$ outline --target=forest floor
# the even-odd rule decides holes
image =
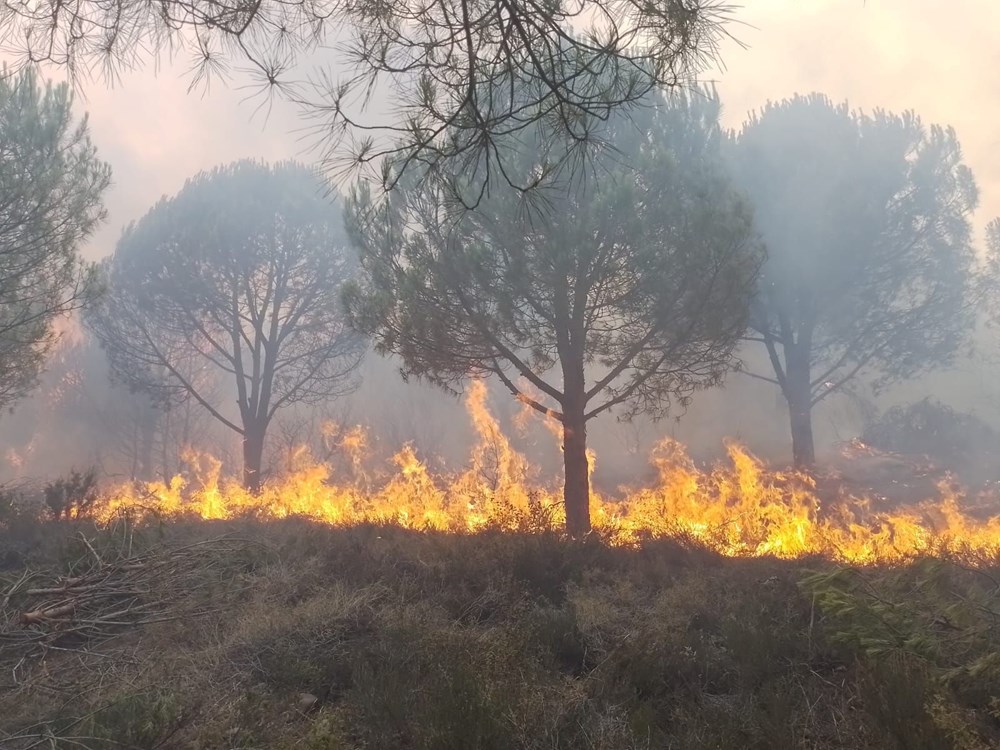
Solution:
[[[423,533],[375,525],[339,529],[299,520],[179,521],[159,524],[11,521],[0,532],[0,748],[251,748],[468,750],[676,748],[682,750],[869,748],[985,750],[1000,747],[1000,559],[924,559],[896,567],[846,568],[824,560],[728,559],[679,539],[653,539],[631,549],[565,541],[553,533]]]

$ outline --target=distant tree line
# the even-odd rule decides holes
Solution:
[[[604,408],[620,407],[624,418],[639,412],[659,417],[695,389],[719,384],[725,371],[740,367],[736,347],[740,341],[764,346],[772,373],[747,373],[776,384],[788,406],[795,465],[806,470],[815,462],[811,413],[819,402],[848,387],[863,372],[875,389],[953,361],[972,328],[977,269],[971,241],[971,215],[978,193],[952,130],[925,126],[914,114],[860,113],[816,95],[770,104],[736,133],[721,133],[714,94],[703,90],[689,97],[670,93],[652,98],[643,114],[611,121],[606,128],[617,166],[567,186],[537,218],[513,195],[485,201],[478,210],[456,219],[428,182],[373,201],[364,189],[355,192],[347,209],[365,277],[348,288],[347,305],[355,326],[373,336],[378,350],[400,355],[408,372],[448,387],[466,377],[492,373],[516,396],[563,424],[567,525],[577,536],[589,530],[585,423]],[[524,154],[542,154],[551,132],[525,143]]]
[[[431,171],[398,171],[388,192],[360,180],[340,205],[314,171],[300,165],[242,162],[200,174],[125,231],[113,255],[98,270],[80,262],[79,248],[102,218],[101,197],[111,177],[90,143],[85,120],[73,124],[68,88],[42,86],[27,73],[0,81],[0,238],[0,404],[27,393],[58,335],[59,317],[87,303],[86,321],[105,351],[116,381],[163,409],[192,404],[241,437],[245,486],[259,490],[266,433],[279,411],[296,403],[319,404],[350,391],[368,339],[377,351],[398,356],[405,373],[457,392],[470,377],[492,376],[522,403],[557,423],[563,435],[567,531],[578,537],[590,531],[587,425],[597,415],[679,415],[697,390],[720,386],[734,369],[775,384],[787,404],[795,464],[807,470],[815,461],[811,415],[817,404],[861,380],[876,389],[950,363],[966,343],[979,307],[993,315],[1000,269],[1000,223],[987,228],[988,264],[977,266],[970,219],[978,194],[952,129],[925,126],[914,113],[859,112],[815,94],[768,105],[734,133],[719,125],[720,100],[710,89],[643,89],[635,107],[580,116],[600,156],[565,170],[559,181],[534,184],[574,147],[565,122],[533,117],[503,149],[504,184],[487,188],[468,163],[439,160]],[[762,348],[771,369],[751,372],[740,360],[751,345]],[[538,105],[538,81],[528,75],[513,99]],[[489,79],[477,81],[476,100],[492,91]]]

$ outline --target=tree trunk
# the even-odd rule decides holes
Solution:
[[[565,410],[563,423],[564,483],[564,497],[567,531],[574,538],[581,538],[587,535],[591,529],[589,498],[589,470],[586,441],[586,425],[582,408],[573,411]]]
[[[264,425],[250,424],[244,427],[243,450],[244,476],[243,484],[246,490],[252,494],[256,495],[260,493],[262,480],[261,475],[261,469],[264,443],[265,429]]]
[[[797,408],[790,403],[790,413],[791,432],[794,464],[797,468],[810,469],[815,463],[815,453],[813,433],[811,419],[811,409],[807,403],[804,407]]]
[[[812,406],[811,402],[810,371],[808,364],[789,362],[786,375],[787,383],[785,395],[790,414],[790,423],[794,464],[796,468],[811,469],[815,463],[815,451],[811,415]]]
[[[138,469],[133,478],[140,478],[148,481],[154,477],[153,462],[154,445],[156,425],[155,417],[151,409],[146,411],[139,417],[140,433],[141,437],[140,442]]]
[[[171,471],[172,467],[171,457],[169,454],[173,432],[171,417],[171,412],[167,411],[164,415],[164,421],[162,429],[162,434],[160,446],[160,452],[162,463],[162,477],[164,481],[169,483],[173,476]]]

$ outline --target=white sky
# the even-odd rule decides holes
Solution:
[[[913,109],[927,122],[954,125],[982,191],[981,207],[976,217],[977,231],[1000,212],[1000,3],[987,0],[748,0],[730,30],[749,48],[728,45],[724,51],[725,69],[707,77],[716,79],[723,99],[725,124],[737,128],[748,111],[776,98],[817,91],[860,108]],[[247,92],[237,88],[243,81],[237,78],[230,89],[216,83],[208,93],[188,93],[184,60],[176,65],[128,74],[113,89],[96,82],[86,86],[77,104],[89,112],[93,137],[103,158],[112,163],[115,184],[108,198],[109,222],[86,250],[93,259],[110,253],[123,226],[142,215],[162,195],[175,193],[189,175],[245,156],[273,160],[307,157],[299,123],[289,109],[276,108],[268,120],[254,115],[255,103],[243,101]]]

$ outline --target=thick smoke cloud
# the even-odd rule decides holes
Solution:
[[[995,42],[995,29],[1000,27],[1000,7],[986,0],[950,3],[946,11],[934,0],[879,2],[758,0],[739,11],[731,32],[746,48],[732,42],[723,49],[725,68],[708,75],[719,83],[725,126],[738,129],[748,111],[798,92],[818,91],[865,109],[916,110],[926,122],[954,125],[983,195],[975,223],[977,230],[1000,211],[1000,102],[994,70],[1000,69],[1000,51]],[[109,220],[85,250],[95,260],[110,254],[124,226],[142,216],[159,197],[177,192],[188,177],[213,166],[248,157],[275,160],[310,157],[308,133],[292,108],[277,102],[270,110],[236,76],[232,86],[218,81],[206,90],[188,91],[187,60],[165,61],[157,69],[124,74],[110,87],[96,80],[84,83],[76,104],[89,112],[94,141],[114,169],[114,185],[108,198]],[[765,457],[781,460],[787,456],[786,415],[779,394],[769,387],[734,374],[723,389],[699,395],[680,421],[622,424],[607,416],[591,427],[591,443],[598,456],[595,482],[605,488],[642,478],[648,450],[659,436],[671,435],[691,444],[694,454],[707,458],[722,453],[722,437],[740,438]],[[344,420],[370,423],[385,443],[417,442],[449,464],[461,461],[470,430],[459,400],[426,386],[402,383],[392,362],[370,359],[364,367],[365,385],[347,402],[334,409]],[[2,419],[0,450],[22,451],[29,440],[45,440],[44,459],[14,468],[0,455],[0,478],[19,472],[54,474],[95,460],[93,447],[107,438],[93,433],[97,423],[44,436],[42,416],[62,375],[57,366],[40,394]],[[960,409],[975,409],[985,418],[1000,425],[1000,390],[994,391],[981,360],[969,359],[953,370],[911,383],[880,397],[879,408],[933,394]],[[814,420],[821,452],[859,433],[861,426],[861,405],[842,399],[823,407]],[[560,462],[555,440],[539,427],[523,444],[535,460],[554,470]],[[81,398],[95,405],[109,399],[104,385]],[[496,407],[511,419],[516,411],[497,389]],[[219,444],[220,454],[235,453],[237,447]]]

